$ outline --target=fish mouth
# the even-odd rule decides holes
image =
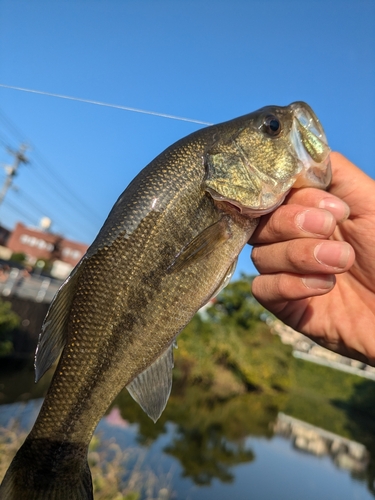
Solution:
[[[293,112],[293,124],[290,133],[290,141],[301,167],[301,170],[292,186],[293,188],[310,187],[325,189],[329,186],[332,176],[330,158],[330,149],[327,143],[327,139],[323,127],[312,109],[305,102],[295,102],[290,105]]]
[[[206,190],[220,207],[227,211],[238,212],[244,216],[254,218],[270,213],[283,203],[291,189],[309,187],[324,189],[328,187],[331,181],[330,149],[322,125],[313,111],[306,103],[299,101],[284,107],[277,106],[261,108],[259,121],[254,125],[260,134],[266,134],[265,141],[274,141],[275,150],[283,148],[281,154],[271,155],[268,171],[258,164],[256,154],[253,163],[246,149],[246,140],[244,149],[240,136],[236,136],[231,142],[232,150],[226,165],[225,154],[218,152],[207,154],[206,161],[207,173],[204,186]],[[264,132],[265,120],[265,113],[275,118],[275,127],[280,119],[281,124],[285,123],[285,128],[281,127],[281,131],[273,136],[267,128]]]

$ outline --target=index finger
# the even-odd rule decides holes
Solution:
[[[259,224],[249,241],[252,245],[278,242],[299,238],[313,237],[318,238],[329,238],[332,234],[336,226],[336,223],[347,218],[349,214],[349,207],[338,198],[326,192],[315,189],[307,188],[292,191],[283,205],[282,205],[271,214],[261,217]]]
[[[285,201],[284,205],[296,204],[311,207],[327,210],[334,216],[337,222],[341,222],[347,219],[350,213],[350,208],[344,201],[328,192],[319,189],[311,188],[304,188],[302,189],[292,189]]]

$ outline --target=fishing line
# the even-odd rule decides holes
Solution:
[[[145,114],[176,120],[200,124],[203,125],[211,125],[213,124],[208,122],[182,117],[156,112],[125,106],[107,103],[99,101],[86,99],[82,98],[69,96],[25,88],[3,84],[0,83],[0,87],[24,92],[31,93],[53,97],[68,100],[80,102],[118,109],[128,111]]]

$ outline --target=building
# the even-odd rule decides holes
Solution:
[[[11,231],[10,231],[6,228],[0,225],[0,245],[2,246],[6,246],[8,240],[11,234]]]
[[[70,240],[55,234],[35,228],[28,227],[21,223],[17,223],[15,229],[8,238],[6,246],[14,253],[21,253],[25,254],[29,263],[33,265],[39,260],[41,260],[53,262],[58,274],[62,274],[65,276],[55,276],[64,278],[79,261],[86,252],[88,245]],[[53,268],[51,273],[53,274]]]

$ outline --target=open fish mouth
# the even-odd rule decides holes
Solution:
[[[330,159],[330,150],[324,130],[319,120],[311,108],[305,102],[295,102],[290,105],[294,115],[292,128],[290,132],[290,141],[296,155],[301,165],[301,171],[292,187],[298,188],[303,187],[314,187],[324,189],[329,186],[332,177]]]

